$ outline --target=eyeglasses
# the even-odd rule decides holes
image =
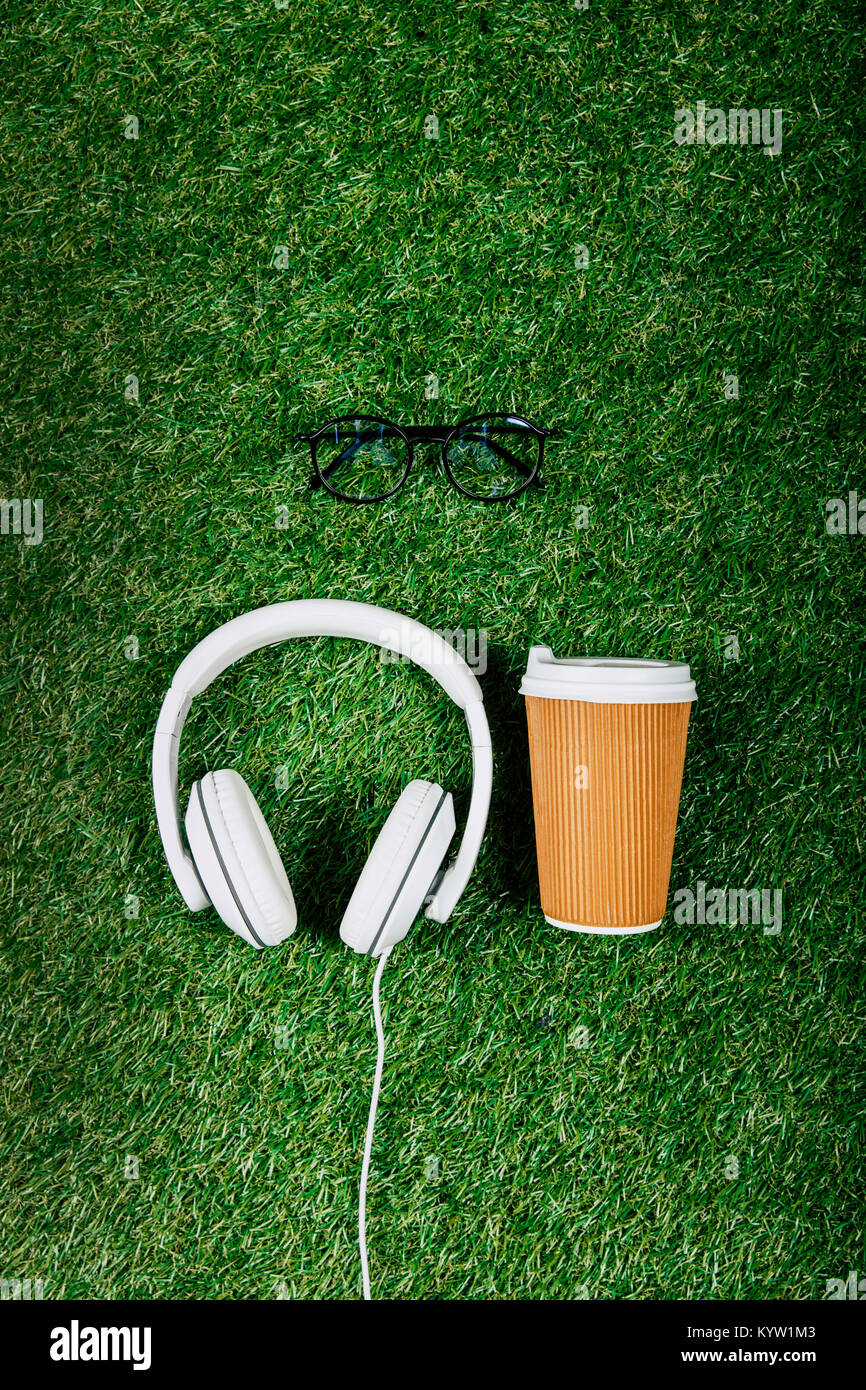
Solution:
[[[438,442],[442,465],[449,482],[462,494],[478,501],[503,501],[517,496],[530,486],[545,487],[540,475],[545,440],[556,434],[514,414],[496,413],[467,419],[455,425],[400,426],[380,418],[368,416],[343,416],[330,421],[312,433],[297,436],[295,442],[309,442],[313,469],[311,488],[323,487],[336,497],[354,503],[380,502],[394,495],[404,485],[413,465],[415,443]]]

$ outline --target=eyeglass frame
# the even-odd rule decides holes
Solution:
[[[358,505],[382,502],[392,497],[405,485],[415,461],[414,442],[440,443],[440,459],[448,480],[456,490],[471,500],[489,503],[508,501],[520,496],[531,486],[543,489],[547,486],[540,475],[544,460],[544,444],[546,439],[557,437],[558,431],[537,426],[532,422],[511,412],[491,412],[461,420],[452,427],[444,425],[412,425],[401,427],[382,417],[354,413],[333,418],[313,432],[300,434],[294,437],[293,443],[307,442],[310,446],[313,474],[309,485],[311,489],[323,487],[339,500]],[[357,420],[386,426],[400,437],[407,446],[408,460],[402,477],[393,488],[375,497],[353,497],[332,487],[318,461],[316,446],[320,438],[335,426]],[[527,430],[538,439],[538,457],[534,469],[519,487],[506,494],[484,496],[468,491],[454,476],[447,459],[447,448],[459,431],[467,426],[501,420],[516,426],[515,432]]]

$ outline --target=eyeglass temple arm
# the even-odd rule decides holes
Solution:
[[[433,425],[408,425],[401,428],[394,425],[385,424],[374,430],[361,431],[360,438],[373,438],[391,434],[403,434],[416,442],[441,440],[456,431],[461,426]],[[546,428],[534,426],[534,431],[546,438],[561,438],[572,430],[560,428]],[[521,434],[527,432],[523,426],[497,423],[496,432],[500,434],[506,433]],[[321,431],[310,433],[300,433],[292,437],[292,443],[311,442]]]
[[[479,433],[470,438],[471,443],[477,442],[484,443],[488,449],[499,458],[512,464],[523,477],[530,477],[533,471],[524,461],[496,441],[485,437]],[[452,442],[462,442],[468,437],[464,435]]]
[[[533,471],[524,461],[496,441],[489,439],[484,439],[479,434],[471,442],[483,442],[499,458],[509,463],[524,477],[530,477]],[[336,470],[359,446],[364,440],[355,440],[330,463],[324,467],[319,466],[321,474],[326,478],[330,478]],[[373,437],[379,438],[378,433]]]
[[[322,485],[319,472],[328,479],[336,469],[363,443],[373,439],[382,437],[380,431],[363,431],[360,436],[352,441],[331,463],[323,468],[319,464],[318,471],[314,468],[313,475],[310,481],[310,488],[316,488]],[[293,437],[293,443],[300,443],[304,442],[312,444],[313,435],[302,434]]]
[[[359,448],[364,443],[369,442],[367,439],[359,438],[354,440],[329,464],[324,467],[317,465],[325,478],[330,478],[337,468]],[[377,431],[374,436],[372,433],[369,437],[379,439],[380,435]]]

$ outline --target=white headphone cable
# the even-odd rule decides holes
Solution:
[[[373,1009],[377,1040],[377,1058],[366,1135],[360,1184],[358,1229],[364,1299],[371,1302],[371,1297],[366,1242],[366,1193],[375,1122],[384,1063],[385,1041],[381,1015],[379,992],[382,973],[392,947],[387,947],[380,955],[374,976],[372,994]]]

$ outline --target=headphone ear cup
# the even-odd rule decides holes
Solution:
[[[359,953],[376,956],[405,937],[420,911],[446,854],[456,829],[453,798],[437,784],[416,779],[405,788],[382,828],[359,878],[341,923],[340,938]]]
[[[193,785],[185,819],[186,834],[198,874],[213,905],[223,922],[257,949],[278,943],[295,931],[297,915],[291,887],[269,828],[249,787],[238,773],[226,769],[208,774]]]

